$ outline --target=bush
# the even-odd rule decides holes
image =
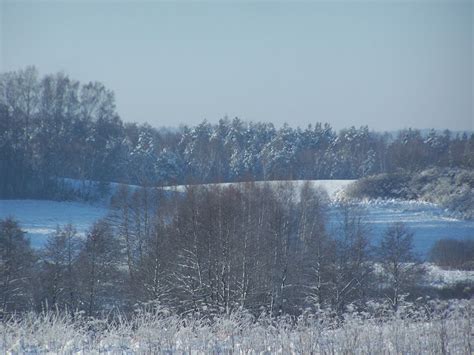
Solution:
[[[381,174],[359,179],[359,180],[353,183],[347,190],[348,197],[357,198],[410,198],[411,194],[408,188],[410,178],[408,174],[401,172],[402,173],[386,174]]]
[[[474,240],[441,239],[436,242],[431,249],[430,254],[430,261],[442,267],[453,268],[467,270],[474,270]]]
[[[456,185],[462,186],[460,185],[466,185],[470,187],[471,189],[474,188],[474,172],[470,171],[461,171],[456,177]]]
[[[474,286],[473,282],[467,281],[459,281],[452,285],[444,287],[438,290],[438,298],[446,300],[451,299],[472,299],[474,296]]]

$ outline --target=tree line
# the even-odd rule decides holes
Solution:
[[[84,236],[79,236],[72,225],[58,227],[40,250],[33,250],[19,224],[11,218],[0,221],[0,309],[3,314],[25,310],[58,309],[72,312],[81,311],[92,317],[115,308],[131,313],[137,304],[159,304],[180,314],[195,313],[206,315],[227,314],[244,309],[256,314],[267,313],[272,315],[299,314],[306,309],[328,308],[341,315],[350,304],[363,310],[371,299],[389,300],[394,309],[409,292],[416,297],[423,271],[413,250],[413,234],[402,224],[396,223],[388,229],[378,245],[372,245],[370,231],[360,210],[349,204],[342,204],[331,212],[325,192],[307,183],[297,189],[292,184],[246,183],[239,186],[191,186],[184,192],[148,188],[132,189],[123,185],[114,196],[108,217],[94,224]],[[337,223],[330,220],[329,213],[338,213]]]
[[[0,74],[0,198],[40,197],[47,198],[61,197],[60,180],[65,178],[134,184],[151,186],[179,184],[263,180],[326,179],[352,179],[379,173],[395,172],[399,170],[416,171],[434,166],[474,169],[474,134],[430,131],[426,133],[410,128],[394,134],[373,132],[366,126],[343,129],[338,132],[326,123],[316,123],[305,128],[293,128],[287,125],[277,128],[271,123],[253,122],[224,118],[215,125],[205,121],[193,127],[185,126],[174,129],[157,129],[146,124],[124,123],[116,111],[114,93],[99,82],[82,84],[63,73],[40,76],[34,66],[22,70]]]

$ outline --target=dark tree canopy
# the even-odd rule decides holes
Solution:
[[[415,171],[434,166],[474,169],[474,135],[431,131],[427,134],[411,129],[403,130],[394,135],[371,132],[367,126],[347,128],[337,132],[327,123],[316,123],[305,128],[285,126],[276,129],[271,123],[244,122],[238,118],[223,118],[216,125],[205,121],[194,127],[185,126],[175,130],[157,129],[146,124],[124,123],[116,111],[114,94],[101,83],[93,82],[82,84],[61,73],[40,77],[35,68],[29,67],[23,70],[0,74],[0,197],[68,197],[61,184],[61,178],[71,178],[83,181],[119,182],[151,186],[177,184],[261,180],[316,179],[352,179],[379,173],[395,172],[400,169]]]

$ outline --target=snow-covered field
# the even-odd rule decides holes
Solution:
[[[366,211],[374,242],[383,234],[389,223],[396,221],[404,221],[415,234],[415,249],[424,256],[436,240],[443,238],[474,238],[474,221],[460,220],[452,217],[450,213],[433,204],[413,201],[367,201],[360,204]],[[30,237],[34,246],[40,246],[57,225],[63,225],[67,223],[74,223],[79,233],[83,233],[98,219],[104,217],[107,213],[106,203],[92,205],[87,203],[73,202],[61,202],[38,200],[0,200],[0,217],[13,216],[17,218]],[[326,189],[330,198],[334,200],[340,196],[344,189],[353,180],[315,180],[310,183]],[[337,213],[332,209],[330,213],[333,226],[337,224]],[[165,188],[184,192],[185,185]],[[292,181],[296,188],[301,186],[305,181]],[[80,189],[80,184],[73,180],[66,181]],[[111,193],[117,189],[118,184],[110,184]],[[236,185],[239,183],[229,183],[223,185]]]

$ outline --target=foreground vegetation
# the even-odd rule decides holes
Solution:
[[[127,318],[109,314],[107,318],[91,319],[77,314],[73,316],[58,312],[32,313],[19,317],[12,317],[0,323],[0,348],[2,352],[29,353],[51,352],[58,353],[129,353],[134,352],[155,353],[261,353],[342,354],[346,353],[365,354],[472,354],[473,348],[474,315],[472,301],[432,302],[421,305],[404,302],[395,313],[390,305],[372,303],[366,312],[347,311],[342,317],[335,317],[333,312],[325,310],[304,313],[298,317],[285,316],[273,318],[263,314],[257,317],[241,311],[215,317],[211,319],[198,315],[180,316],[170,313],[159,307],[148,305],[137,310],[135,316]]]

